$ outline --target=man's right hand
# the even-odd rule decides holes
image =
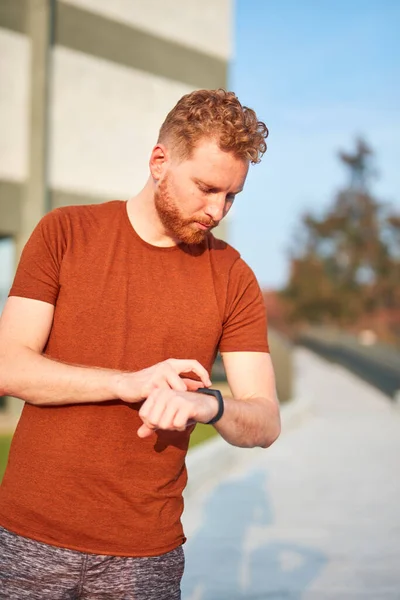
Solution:
[[[172,389],[178,391],[195,391],[201,387],[208,387],[212,384],[207,371],[197,360],[173,359],[169,359],[139,371],[131,373],[120,373],[115,376],[115,392],[118,398],[126,402],[131,403],[146,399],[155,389]],[[181,375],[192,372],[200,378],[200,381],[181,377]]]

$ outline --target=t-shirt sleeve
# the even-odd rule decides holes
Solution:
[[[62,259],[65,248],[65,232],[63,231],[61,211],[57,209],[44,216],[34,230],[24,248],[19,262],[9,296],[18,296],[47,302],[55,305],[59,291],[59,276]]]
[[[240,258],[235,261],[231,269],[228,286],[228,291],[223,326],[223,331],[219,346],[220,352],[248,351],[259,352],[269,352],[267,332],[267,319],[265,305],[260,287],[252,269]]]

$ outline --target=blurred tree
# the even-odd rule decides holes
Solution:
[[[345,326],[378,311],[400,308],[400,265],[400,217],[389,213],[387,205],[375,199],[369,191],[371,178],[377,175],[372,166],[373,152],[363,140],[357,140],[355,154],[340,152],[339,158],[349,171],[349,185],[337,194],[332,203],[320,218],[310,213],[302,215],[296,246],[291,253],[291,272],[289,282],[282,294],[289,304],[289,317],[293,322],[330,323]]]

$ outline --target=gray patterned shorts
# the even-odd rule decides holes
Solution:
[[[0,599],[17,600],[181,600],[180,584],[184,568],[184,554],[181,546],[163,555],[152,557],[131,558],[91,554],[55,547],[20,536],[0,527]]]

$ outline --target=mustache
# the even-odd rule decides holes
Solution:
[[[206,220],[208,221],[201,219],[195,219],[191,222],[195,222],[203,225],[207,227],[212,227],[210,228],[216,227],[219,223],[219,221],[215,221],[214,219]]]

